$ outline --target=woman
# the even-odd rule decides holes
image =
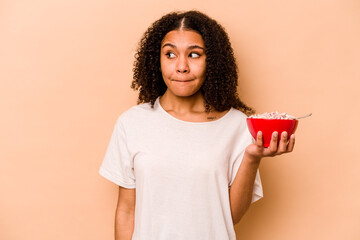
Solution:
[[[262,157],[273,156],[292,151],[294,146],[294,136],[287,142],[286,133],[281,134],[281,142],[277,145],[278,133],[274,132],[270,148],[263,148],[261,131],[254,142],[247,128],[245,115],[254,112],[240,100],[237,93],[237,69],[231,46],[227,34],[218,23],[204,14],[197,11],[190,11],[181,13],[176,12],[165,15],[151,26],[144,35],[139,46],[134,67],[134,80],[131,87],[139,91],[138,104],[125,112],[118,118],[100,171],[102,176],[119,185],[119,193],[115,223],[115,239],[152,239],[156,240],[181,239],[219,239],[236,239],[233,225],[239,222],[251,203],[262,197],[262,188],[258,168]]]

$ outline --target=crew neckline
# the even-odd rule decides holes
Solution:
[[[187,124],[200,125],[211,124],[215,124],[213,123],[219,122],[228,117],[233,110],[232,106],[229,111],[224,115],[220,118],[216,120],[203,122],[194,122],[182,120],[175,117],[167,112],[161,105],[159,99],[161,97],[158,97],[155,102],[155,103],[162,112],[168,117],[179,122]]]

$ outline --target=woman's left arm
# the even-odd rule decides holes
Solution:
[[[229,194],[231,211],[233,222],[234,225],[238,223],[249,207],[251,203],[253,193],[253,189],[256,175],[260,162],[263,157],[271,157],[275,156],[292,151],[294,147],[295,141],[295,136],[293,135],[291,136],[289,141],[287,141],[287,133],[285,132],[282,133],[279,145],[277,144],[278,140],[278,133],[276,132],[273,133],[269,148],[263,148],[262,133],[258,131],[257,138],[255,144],[249,145],[246,149],[240,166],[235,178],[229,190]]]

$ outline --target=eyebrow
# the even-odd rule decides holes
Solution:
[[[191,45],[187,48],[190,49],[198,49],[196,48],[204,50],[204,48],[198,45]],[[161,47],[163,48],[167,46],[174,48],[177,48],[174,44],[168,43],[165,44]]]

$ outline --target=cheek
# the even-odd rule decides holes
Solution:
[[[163,60],[161,60],[160,63],[160,69],[162,73],[163,76],[169,77],[169,75],[171,72],[172,67],[171,64],[170,64],[167,62]]]
[[[162,75],[164,80],[169,80],[167,79],[171,78],[171,74],[168,68],[166,68],[162,67],[161,69],[161,73]]]
[[[197,72],[198,76],[205,77],[206,73],[206,68],[205,64],[201,64],[203,65],[199,65],[197,69]]]

